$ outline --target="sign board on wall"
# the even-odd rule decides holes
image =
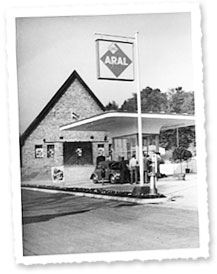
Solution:
[[[113,40],[98,39],[96,40],[97,50],[97,62],[98,76],[97,74],[98,79],[118,80],[129,81],[134,81],[134,65],[133,46],[134,46],[132,42],[117,41]]]

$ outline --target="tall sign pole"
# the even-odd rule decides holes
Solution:
[[[142,128],[142,118],[141,103],[141,99],[140,80],[140,73],[139,54],[139,35],[138,31],[135,35],[135,77],[137,88],[137,98],[138,124],[138,136],[139,158],[139,162],[140,182],[140,186],[143,186],[144,184],[144,176],[143,157],[143,147]]]
[[[139,159],[140,182],[140,186],[144,186],[143,159],[143,151],[142,128],[141,102],[140,83],[139,54],[138,37],[138,31],[134,37],[130,37],[110,35],[95,33],[95,35],[99,37],[96,39],[97,59],[98,70],[97,71],[97,78],[107,80],[131,81],[135,80],[137,87],[137,100],[138,140],[139,153],[138,154]],[[134,56],[135,58],[135,66],[134,63]]]

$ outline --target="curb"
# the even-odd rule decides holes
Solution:
[[[80,197],[86,197],[99,199],[112,200],[127,202],[135,203],[140,204],[159,204],[164,203],[170,200],[171,197],[151,198],[142,198],[126,197],[112,196],[103,194],[97,194],[80,192],[63,190],[59,189],[53,189],[43,188],[41,185],[40,187],[34,186],[35,187],[31,186],[24,185],[26,186],[21,186],[22,189],[30,190],[39,191],[50,193],[64,193]]]

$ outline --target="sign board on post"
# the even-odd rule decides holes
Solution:
[[[64,166],[59,166],[57,167],[53,167],[51,168],[51,172],[52,182],[55,183],[59,183],[64,182]]]
[[[119,41],[103,39],[96,39],[97,51],[97,60],[98,76],[97,74],[98,79],[117,80],[130,81],[134,81],[134,72],[133,43],[131,42],[123,41]]]

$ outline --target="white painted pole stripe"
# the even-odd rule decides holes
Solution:
[[[140,82],[140,76],[139,57],[139,48],[138,41],[139,35],[138,31],[135,35],[135,77],[137,88],[137,111],[138,111],[137,115],[138,123],[138,136],[139,158],[139,162],[140,180],[140,186],[143,186],[144,184],[143,164],[143,146],[142,141],[143,143],[142,136],[142,120],[141,101]]]

